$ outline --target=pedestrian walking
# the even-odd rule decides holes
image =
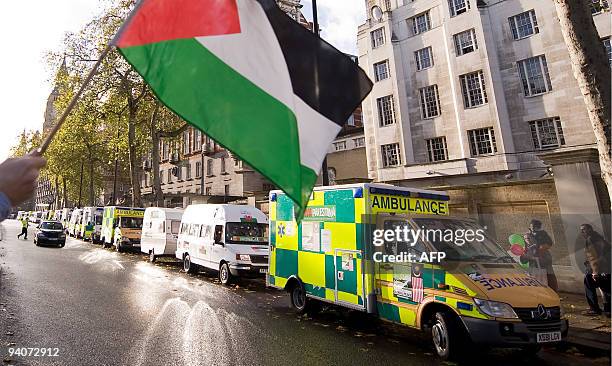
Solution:
[[[599,288],[603,293],[603,298],[604,302],[603,311],[606,316],[610,318],[611,284],[611,268],[610,258],[611,254],[610,243],[603,238],[603,236],[596,232],[590,224],[582,224],[580,228],[581,233],[585,239],[585,266],[586,268],[584,282],[586,298],[590,309],[582,313],[585,315],[600,315],[602,311],[599,305],[597,290]]]
[[[553,242],[550,236],[542,227],[542,222],[538,220],[535,219],[531,220],[528,232],[524,234],[526,249],[524,254],[520,257],[521,263],[529,263],[530,270],[543,272],[548,286],[556,292],[558,291],[558,286],[557,279],[552,266],[552,256],[549,250],[553,247]]]
[[[27,240],[27,237],[28,231],[27,231],[29,223],[27,217],[22,217],[20,221],[22,226],[22,228],[21,233],[17,236],[18,240],[23,234],[25,240]]]

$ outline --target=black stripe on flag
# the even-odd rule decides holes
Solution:
[[[307,29],[289,17],[279,8],[274,0],[257,0],[264,10],[282,49],[289,71],[294,93],[312,108],[330,120],[341,126],[345,124],[354,111],[371,90],[373,84],[362,69],[349,57],[328,43],[322,40]]]

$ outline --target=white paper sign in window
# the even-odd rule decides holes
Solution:
[[[320,252],[321,247],[320,244],[321,240],[320,239],[321,233],[320,226],[320,222],[302,222],[302,250],[317,252]]]

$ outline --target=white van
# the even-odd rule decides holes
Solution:
[[[157,257],[166,256],[176,256],[177,241],[184,210],[167,208],[150,207],[145,209],[144,219],[141,237],[141,252],[148,254],[150,262],[154,262]]]
[[[104,207],[85,207],[83,210],[82,219],[82,223],[79,234],[81,238],[86,238],[85,231],[87,224],[91,222],[94,227],[93,233],[91,233],[91,237],[92,243],[99,243],[101,236],[102,220]]]
[[[263,275],[267,274],[269,253],[268,244],[268,219],[266,215],[255,207],[235,205],[218,205],[207,204],[203,205],[190,205],[184,212],[177,244],[176,258],[182,260],[184,270],[189,273],[197,272],[199,266],[218,271],[220,283],[225,284],[230,282],[233,276],[248,276]]]
[[[80,233],[80,229],[83,210],[81,209],[74,209],[71,215],[68,227],[68,235],[74,237],[75,237]]]

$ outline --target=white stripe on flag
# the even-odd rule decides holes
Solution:
[[[301,165],[309,168],[316,172],[320,171],[323,160],[332,142],[342,128],[316,111],[294,94],[288,69],[281,49],[273,29],[260,5],[256,1],[248,0],[237,0],[240,18],[241,34],[217,36],[199,37],[195,39],[230,67],[293,111],[296,117],[300,144],[300,155]]]

